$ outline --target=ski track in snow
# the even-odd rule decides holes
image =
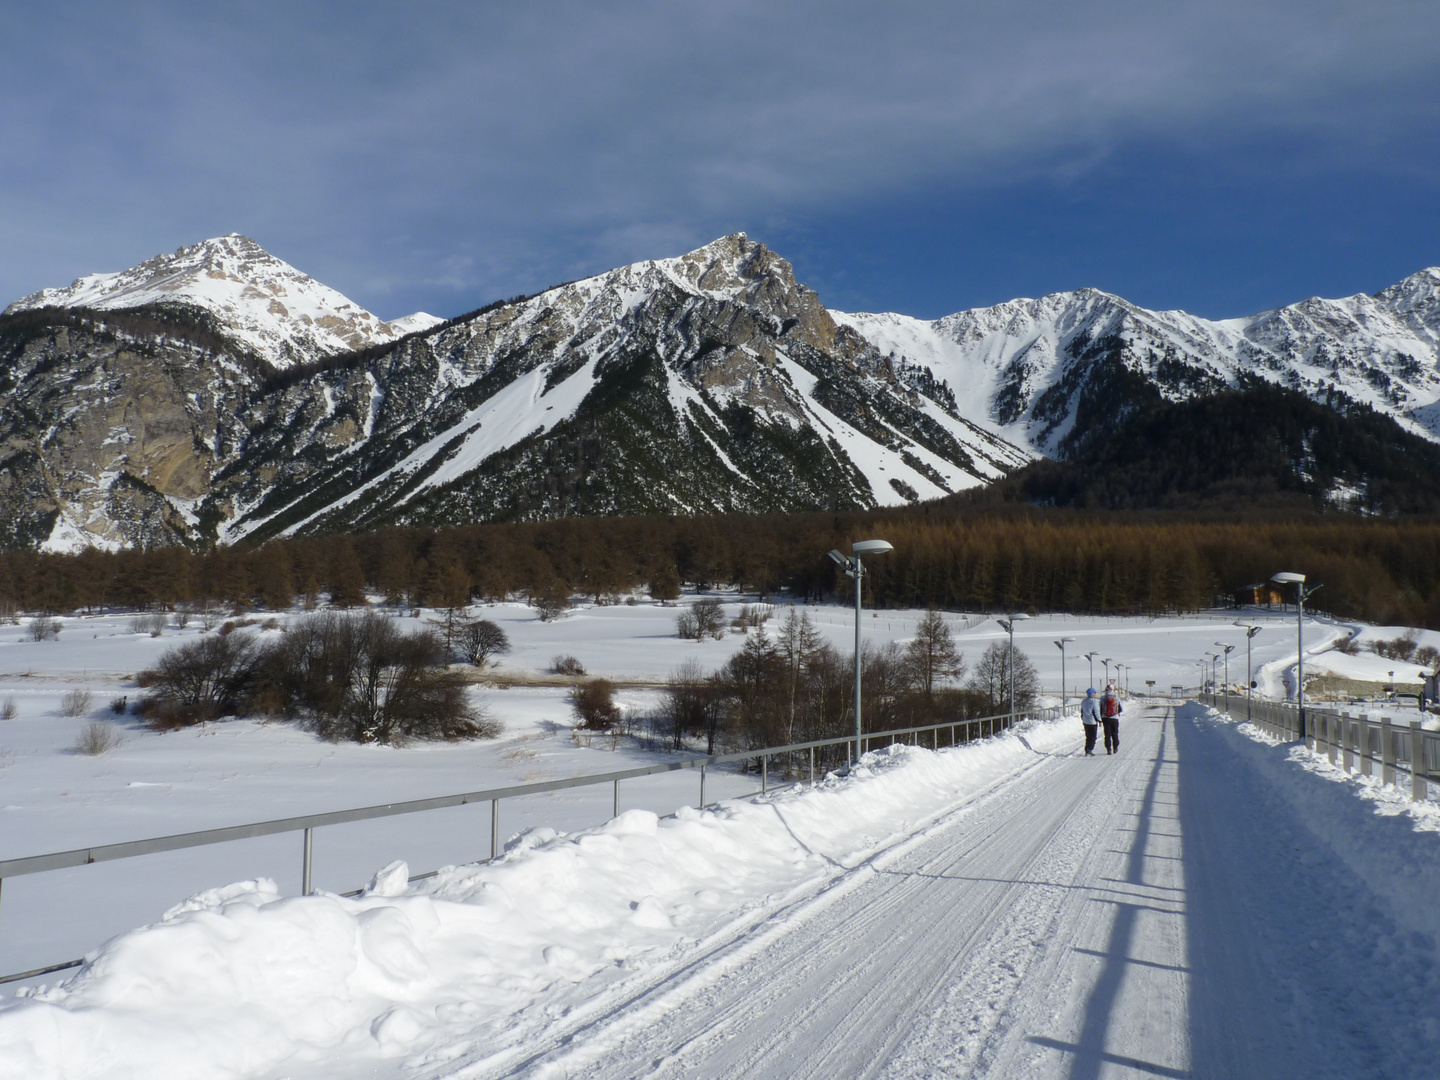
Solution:
[[[1123,721],[1119,756],[1044,755],[1037,765],[777,915],[756,932],[725,944],[610,1012],[551,1032],[520,1065],[476,1064],[434,1074],[458,1080],[663,1077],[886,1078],[975,1077],[1086,1080],[1103,1077],[1421,1078],[1435,1075],[1440,1045],[1434,941],[1392,921],[1382,900],[1336,859],[1274,774],[1286,749],[1242,747],[1231,726],[1215,723],[1199,705],[1149,708]],[[1311,795],[1355,799],[1320,785]]]

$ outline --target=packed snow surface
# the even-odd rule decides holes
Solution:
[[[609,788],[502,809],[503,858],[486,865],[488,806],[379,826],[318,832],[317,883],[336,891],[371,881],[362,896],[297,895],[298,842],[273,838],[6,880],[0,934],[4,971],[57,959],[79,930],[90,962],[77,974],[0,1003],[0,1077],[274,1078],[747,1076],[764,1077],[1427,1076],[1440,1048],[1436,1021],[1440,811],[1199,707],[1129,698],[1119,757],[1082,758],[1074,717],[957,748],[889,747],[852,772],[754,797],[755,778],[713,770],[704,810],[693,809],[695,774],[665,774],[656,787],[628,786],[612,819]],[[59,641],[29,642],[22,627],[0,628],[0,695],[17,700],[19,717],[0,723],[0,857],[643,764],[654,756],[570,739],[562,686],[476,690],[507,729],[499,742],[403,749],[325,745],[298,727],[234,721],[165,736],[118,723],[126,742],[99,758],[68,752],[79,726],[104,721],[106,697],[193,627],[152,638],[113,616],[67,620]],[[653,702],[653,682],[689,656],[716,667],[746,639],[684,643],[673,636],[674,607],[583,608],[550,624],[519,604],[488,608],[516,644],[500,674],[538,677],[559,652],[622,680],[623,703]],[[1195,655],[1223,634],[1243,640],[1231,612],[1170,619],[1036,618],[1016,635],[1055,700],[1062,634],[1073,650],[1126,658],[1132,687],[1195,684]],[[1259,689],[1278,694],[1295,661],[1295,617],[1251,612]],[[1315,621],[1306,626],[1307,653],[1357,633],[1360,643],[1404,632]],[[991,619],[948,615],[969,660],[1004,634]],[[868,612],[869,638],[908,640],[919,612]],[[847,610],[807,608],[824,635],[843,647],[854,627]],[[60,694],[77,687],[97,693],[88,716],[57,716]],[[1090,681],[1087,661],[1070,654],[1064,680],[1071,694]],[[147,876],[151,908],[134,906],[135,874]],[[447,861],[432,879],[407,880]]]

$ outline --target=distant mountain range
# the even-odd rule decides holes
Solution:
[[[926,322],[895,314],[848,314],[827,310],[779,255],[738,233],[676,258],[642,262],[445,321],[420,313],[387,323],[237,235],[206,241],[117,274],[97,274],[22,298],[0,317],[0,545],[54,549],[205,543],[382,526],[601,514],[781,511],[903,504],[990,484],[1040,457],[1078,460],[1130,421],[1153,415],[1155,407],[1267,382],[1346,411],[1359,407],[1413,435],[1440,441],[1440,270],[1425,270],[1372,297],[1309,301],[1248,318],[1213,323],[1178,312],[1151,312],[1094,289],[1018,301]],[[1365,506],[1367,477],[1349,471],[1331,501]]]

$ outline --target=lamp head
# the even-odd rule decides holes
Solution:
[[[1289,572],[1282,572],[1272,575],[1271,581],[1280,584],[1290,584],[1303,585],[1306,579],[1304,574]]]
[[[893,545],[886,541],[878,539],[874,539],[853,543],[852,550],[856,556],[869,555],[877,555],[887,553],[893,550]]]
[[[832,549],[827,553],[828,557],[838,565],[845,566],[849,566],[851,559],[836,549]]]

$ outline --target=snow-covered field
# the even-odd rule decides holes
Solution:
[[[612,822],[609,787],[569,791],[503,804],[501,831],[511,850],[498,864],[472,865],[489,851],[488,805],[317,831],[316,885],[339,893],[374,879],[366,897],[298,896],[299,839],[278,836],[6,880],[0,910],[0,972],[100,951],[74,980],[0,1008],[0,1076],[372,1076],[422,1074],[508,1075],[559,1026],[570,1031],[743,942],[796,905],[816,904],[872,861],[898,858],[954,818],[1072,757],[1079,731],[1073,721],[938,754],[904,750],[876,756],[868,768],[814,788],[673,813],[698,798],[693,772],[629,782]],[[634,748],[576,744],[562,686],[476,689],[506,731],[496,742],[397,749],[330,744],[293,725],[235,721],[158,735],[108,711],[111,698],[138,693],[129,678],[195,629],[135,634],[128,615],[67,619],[58,641],[30,642],[23,627],[0,627],[0,700],[14,698],[17,718],[0,722],[0,858],[647,764],[655,758]],[[548,624],[519,604],[486,608],[515,645],[501,672],[516,679],[545,672],[556,654],[576,655],[590,673],[622,680],[621,702],[644,708],[664,676],[689,657],[715,668],[743,643],[741,635],[696,644],[674,636],[675,608],[647,604],[581,609]],[[1244,637],[1233,611],[1155,620],[1042,616],[1017,626],[1016,645],[1030,655],[1052,700],[1060,695],[1060,637],[1067,637],[1066,690],[1072,696],[1091,681],[1085,652],[1127,665],[1131,692],[1197,685],[1200,656],[1233,642],[1231,682],[1244,680]],[[1278,698],[1295,659],[1294,614],[1245,613],[1265,627],[1253,642],[1259,692]],[[970,660],[1004,635],[994,621],[952,615],[957,640]],[[1394,637],[1404,628],[1361,628],[1313,620],[1306,627],[1307,654],[1345,636]],[[908,639],[920,612],[866,612],[870,639]],[[850,645],[854,617],[844,606],[805,609],[839,649]],[[97,758],[73,752],[89,722],[114,724],[124,741]],[[706,801],[752,792],[753,777],[710,774]],[[79,688],[93,695],[86,716],[62,717],[61,696]],[[408,889],[397,859],[412,873],[454,866]]]

